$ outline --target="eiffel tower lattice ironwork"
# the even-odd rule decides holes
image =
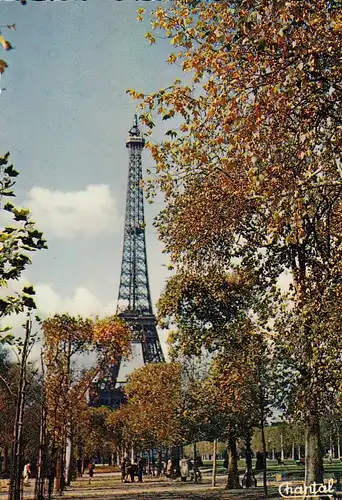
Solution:
[[[153,312],[150,290],[147,259],[144,209],[144,198],[142,184],[142,151],[146,142],[141,134],[138,124],[137,115],[135,115],[133,126],[129,131],[129,136],[126,142],[126,146],[129,151],[129,165],[124,234],[123,251],[119,291],[118,298],[117,314],[128,323],[133,332],[133,344],[141,344],[143,363],[158,362],[164,362],[164,357],[160,343],[156,326],[156,319]],[[96,384],[98,389],[97,405],[106,405],[118,408],[123,401],[123,391],[117,381],[120,367],[120,362],[110,368],[110,373]]]

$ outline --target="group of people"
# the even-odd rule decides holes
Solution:
[[[200,457],[196,457],[196,459],[188,458],[185,455],[180,461],[179,466],[180,464],[180,471],[181,481],[185,482],[188,478],[192,481],[196,482],[201,480],[202,478],[199,466],[201,463]]]
[[[135,477],[136,475],[140,484],[143,480],[143,474],[146,469],[146,458],[138,456],[134,462],[132,462],[127,458],[124,459],[121,465],[121,481],[124,483],[131,482],[135,482]]]
[[[166,464],[163,460],[160,465],[160,471],[158,467],[157,476],[165,476],[170,479],[174,479],[180,476],[182,481],[189,479],[196,482],[201,480],[201,473],[199,469],[200,463],[196,460],[184,456],[179,462],[179,466],[171,457]],[[121,464],[121,480],[123,483],[134,482],[136,476],[139,482],[143,482],[143,475],[148,472],[153,475],[157,470],[153,467],[147,471],[147,463],[146,458],[138,456],[133,462],[129,458],[125,458]]]

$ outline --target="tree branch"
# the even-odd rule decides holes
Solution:
[[[15,396],[16,396],[16,395],[12,390],[10,386],[4,377],[0,374],[0,379],[3,383],[10,395]]]

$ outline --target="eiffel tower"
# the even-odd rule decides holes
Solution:
[[[129,325],[133,332],[133,344],[141,344],[142,354],[144,364],[152,362],[164,362],[164,357],[160,343],[156,326],[156,319],[153,312],[148,273],[145,230],[144,201],[142,182],[142,162],[141,157],[145,142],[138,125],[137,115],[135,115],[133,126],[129,131],[129,136],[125,144],[129,151],[129,162],[123,252],[117,310],[117,314]],[[100,406],[104,405],[116,408],[120,406],[124,400],[123,387],[121,382],[118,382],[118,377],[121,361],[111,367],[109,373],[103,378],[96,382],[95,397],[91,399],[91,406]]]

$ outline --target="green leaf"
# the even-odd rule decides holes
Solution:
[[[14,208],[14,205],[12,203],[8,202],[4,205],[3,209],[7,211],[12,212]]]
[[[10,334],[6,334],[8,335],[2,336],[0,338],[0,344],[13,344],[13,343],[15,339],[14,335]]]
[[[36,305],[34,301],[31,297],[23,296],[22,301],[23,305],[28,308],[31,309],[35,309],[36,307]]]
[[[16,177],[20,174],[13,168],[13,165],[8,165],[10,166],[6,167],[4,171],[5,173],[6,174],[11,177]]]
[[[0,157],[0,165],[3,165],[8,163],[8,159],[10,155],[8,151],[3,157]]]

